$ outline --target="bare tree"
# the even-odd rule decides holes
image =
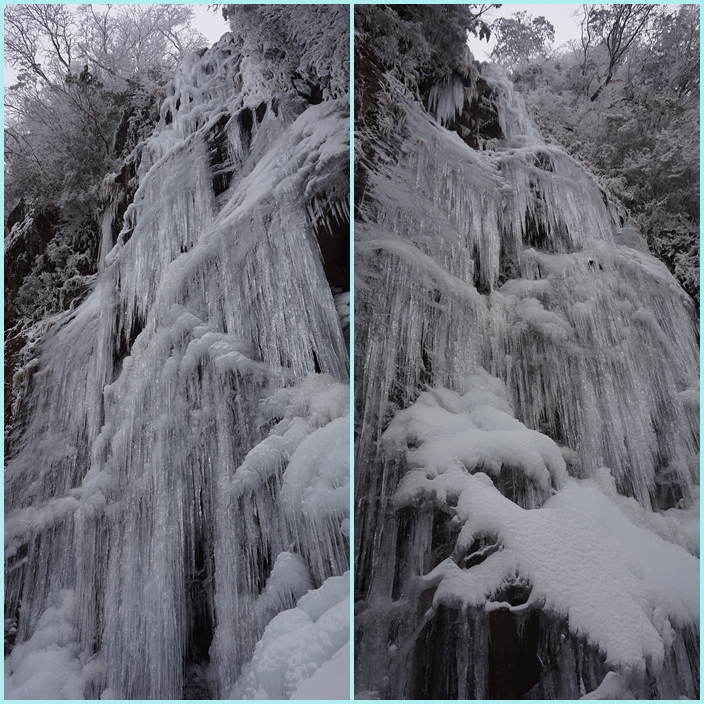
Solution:
[[[99,68],[112,78],[124,80],[146,67],[171,72],[184,56],[206,43],[204,37],[190,27],[193,14],[192,5],[133,5],[119,6],[107,5],[104,11],[97,11],[93,5],[79,6],[80,34],[79,46],[82,59]]]
[[[16,68],[32,71],[44,84],[52,85],[56,82],[57,74],[70,69],[76,42],[75,26],[69,8],[64,5],[10,5],[5,8],[5,60]]]
[[[587,50],[592,41],[592,35],[598,38],[601,45],[606,49],[608,60],[605,72],[606,76],[589,99],[594,102],[613,79],[615,70],[631,47],[647,29],[649,22],[656,14],[657,6],[649,5],[622,4],[620,5],[592,6],[583,6],[585,17],[582,27],[582,44],[586,61]]]

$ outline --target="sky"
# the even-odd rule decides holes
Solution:
[[[216,12],[209,10],[206,3],[201,5],[194,5],[194,21],[191,25],[204,35],[211,45],[217,41],[225,32],[229,31],[228,23],[223,19],[220,7]]]
[[[543,16],[555,27],[555,38],[552,48],[557,49],[571,40],[578,40],[580,36],[579,20],[571,15],[581,6],[577,4],[529,4],[505,3],[498,9],[493,10],[486,17],[488,23],[500,17],[509,17],[516,12],[525,11],[532,17]],[[489,42],[472,37],[469,42],[471,51],[477,60],[484,61],[488,60],[489,55],[496,43],[493,36]]]

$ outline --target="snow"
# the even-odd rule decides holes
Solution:
[[[672,645],[672,627],[697,622],[699,616],[699,562],[680,547],[667,542],[630,522],[617,507],[588,481],[569,480],[565,488],[538,509],[526,511],[504,497],[489,483],[469,474],[461,478],[455,473],[453,485],[445,490],[458,493],[457,514],[463,525],[470,527],[470,537],[463,531],[461,539],[467,546],[476,535],[491,534],[503,545],[502,549],[487,558],[479,567],[475,585],[474,568],[463,570],[449,559],[426,578],[436,580],[439,573],[446,571],[435,593],[434,604],[463,605],[487,605],[502,583],[516,571],[531,584],[530,603],[540,603],[543,610],[567,617],[572,632],[586,635],[590,643],[605,652],[608,664],[618,668],[628,675],[644,674],[646,665],[656,674],[662,666],[665,650]]]
[[[231,699],[349,699],[349,572],[337,577],[330,577],[319,589],[310,591],[299,599],[296,608],[283,611],[271,620],[256,647],[250,664],[244,668],[242,677],[236,684],[231,694]]]
[[[565,462],[558,446],[549,438],[527,428],[510,414],[493,406],[503,405],[501,395],[493,401],[493,405],[466,405],[466,399],[446,389],[422,393],[414,405],[396,414],[381,439],[388,445],[395,443],[418,448],[406,450],[406,461],[409,468],[421,467],[422,471],[412,471],[404,478],[396,500],[403,505],[426,485],[425,477],[431,479],[453,467],[462,466],[471,472],[481,470],[498,476],[504,466],[519,470],[548,495],[552,485],[559,489],[567,478]],[[438,403],[438,396],[455,409],[469,406],[471,410],[452,413]],[[476,399],[476,393],[468,392],[469,401]]]
[[[76,628],[70,625],[76,606],[74,591],[67,590],[60,593],[59,604],[46,610],[38,621],[37,628],[29,641],[16,645],[10,656],[5,662],[5,676],[4,699],[39,699],[68,700],[83,699],[83,681]]]
[[[289,510],[311,516],[331,514],[344,517],[349,511],[349,443],[346,437],[349,424],[349,416],[345,415],[316,430],[301,443],[291,456],[283,477],[282,493]]]
[[[648,529],[653,523],[635,501],[618,495],[608,468],[600,470],[598,486],[593,480],[568,480],[561,452],[551,439],[527,428],[504,411],[480,404],[467,413],[462,397],[445,389],[423,392],[412,407],[398,412],[381,439],[405,447],[406,470],[394,497],[397,508],[429,502],[453,516],[461,527],[453,554],[421,580],[437,586],[432,604],[464,609],[468,606],[491,606],[494,594],[515,574],[532,586],[528,602],[567,620],[572,633],[585,635],[590,643],[606,653],[607,663],[628,673],[658,672],[674,638],[672,627],[696,623],[699,616],[699,560]],[[498,476],[505,465],[520,470],[549,496],[552,480],[555,490],[540,508],[526,510],[501,494],[487,475]],[[478,565],[463,570],[462,558],[469,555],[475,539],[486,536],[501,547]],[[454,414],[438,404],[438,397],[448,399]]]
[[[635,697],[619,674],[614,672],[607,673],[602,682],[596,689],[580,698],[587,700],[613,700],[634,699]]]
[[[351,657],[349,643],[335,653],[330,660],[326,662],[308,679],[300,683],[289,699],[296,700],[350,700],[350,670],[349,665]]]

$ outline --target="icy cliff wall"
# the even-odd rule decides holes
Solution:
[[[358,8],[356,50],[355,281],[355,421],[356,688],[386,698],[577,698],[595,690],[650,697],[698,696],[699,608],[698,339],[690,300],[581,166],[541,139],[508,81],[490,67],[477,68],[469,57],[432,82],[403,63],[391,11]],[[368,12],[388,13],[370,23]]]
[[[345,573],[349,557],[349,362],[343,327],[348,304],[349,170],[349,101],[340,65],[334,81],[273,86],[228,33],[211,49],[188,57],[165,95],[155,135],[138,145],[120,172],[106,178],[100,262],[96,286],[84,304],[52,320],[34,358],[20,376],[26,387],[17,404],[29,421],[5,474],[6,622],[16,640],[6,664],[6,696],[38,698],[137,698],[286,697],[331,659],[340,664],[348,640],[349,612]],[[271,653],[260,676],[257,665],[273,638],[287,636],[291,644],[273,672]],[[337,40],[344,41],[349,16],[340,11]]]

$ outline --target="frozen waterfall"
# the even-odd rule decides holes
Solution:
[[[16,644],[6,663],[6,698],[116,698],[159,699],[289,696],[325,666],[348,673],[349,609],[349,364],[345,330],[349,317],[349,286],[332,255],[349,247],[349,97],[343,92],[312,101],[295,91],[268,91],[228,33],[211,49],[184,60],[162,101],[158,128],[103,185],[106,200],[98,281],[87,301],[55,319],[20,377],[26,388],[20,403],[27,427],[5,473],[6,616],[16,631]],[[256,668],[271,641],[286,637],[289,641],[288,659],[269,655],[266,678]],[[313,647],[324,634],[326,647]]]
[[[662,264],[649,255],[642,236],[625,223],[624,215],[577,162],[541,139],[509,81],[493,67],[472,65],[426,90],[423,106],[374,57],[377,45],[362,45],[355,68],[365,83],[355,179],[355,417],[355,690],[368,698],[699,698],[699,410],[697,318],[691,301]]]

